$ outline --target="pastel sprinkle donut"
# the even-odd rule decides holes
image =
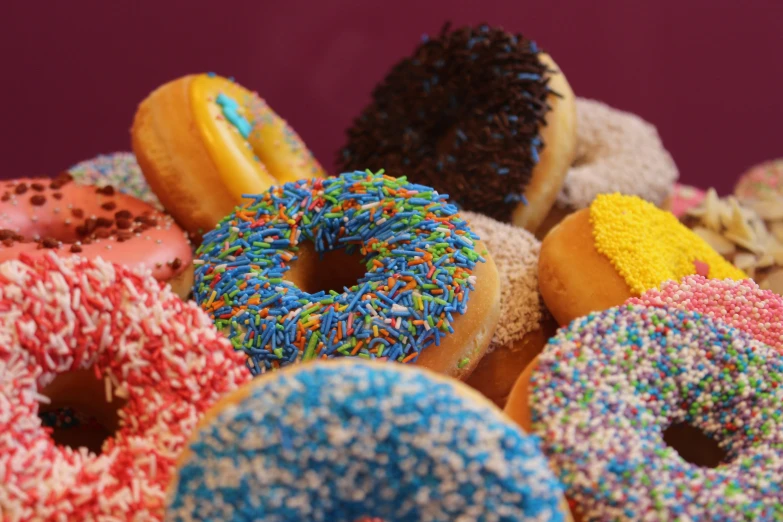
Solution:
[[[783,195],[783,159],[778,159],[765,162],[748,169],[738,180],[734,190],[735,195],[741,199],[763,199]]]
[[[130,195],[151,205],[159,210],[163,210],[162,206],[157,198],[147,183],[136,160],[135,155],[129,152],[116,152],[109,154],[103,154],[91,159],[83,161],[69,168],[68,171],[76,183],[84,185],[90,185],[102,188],[107,186],[111,186],[120,192]]]
[[[783,353],[783,297],[771,291],[761,289],[754,281],[747,279],[741,281],[709,279],[700,276],[689,276],[679,282],[671,281],[665,282],[660,289],[652,289],[646,292],[641,297],[629,299],[628,303],[647,306],[676,307],[700,313],[721,321],[732,327],[750,334],[753,338],[770,346]]]
[[[461,383],[404,365],[388,365],[346,359],[289,368],[260,378],[227,397],[204,418],[185,450],[168,496],[166,518],[168,522],[235,520],[353,522],[363,517],[392,521],[452,522],[557,521],[566,519],[561,509],[562,493],[539,450],[537,438],[527,436],[490,403]]]
[[[33,259],[27,256],[0,264],[0,473],[0,518],[5,521],[60,521],[64,520],[147,521],[162,520],[165,493],[176,459],[200,417],[224,393],[232,391],[251,378],[229,343],[217,334],[208,317],[193,303],[183,301],[149,275],[98,259],[64,258],[51,253]],[[44,428],[38,415],[44,405],[62,411],[72,401],[88,409],[80,413],[98,418],[105,427],[113,421],[118,427],[97,452],[56,445],[49,430]],[[90,390],[90,381],[105,389],[106,399]],[[124,403],[115,414],[110,404]]]
[[[236,348],[246,353],[248,366],[254,375],[288,364],[320,358],[348,356],[421,364],[453,376],[468,375],[486,350],[499,314],[499,289],[496,267],[455,207],[431,188],[370,171],[347,173],[335,178],[306,180],[277,186],[252,198],[206,235],[198,252],[194,296]],[[325,273],[345,270],[345,262],[328,264],[320,256],[335,251],[361,255],[362,270],[357,280],[339,290],[313,288],[313,281]]]
[[[544,450],[577,515],[586,520],[779,520],[783,515],[783,431],[781,409],[783,402],[783,360],[779,352],[746,334],[696,312],[679,309],[627,305],[583,317],[558,332],[540,356],[530,379],[533,432],[542,436]],[[716,467],[691,463],[665,442],[668,429],[678,425],[699,431],[714,441],[725,456]]]

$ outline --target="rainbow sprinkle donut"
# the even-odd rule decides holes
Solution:
[[[475,289],[478,265],[486,262],[476,247],[477,238],[447,199],[430,188],[378,173],[352,172],[335,178],[303,180],[274,187],[236,210],[207,235],[197,253],[194,296],[236,348],[247,353],[247,365],[254,375],[299,361],[346,356],[410,362],[454,332],[454,325],[467,311],[468,298]],[[344,247],[348,253],[360,251],[366,272],[355,285],[340,291],[308,293],[286,278],[305,241],[314,246],[317,255]],[[480,359],[490,340],[488,333],[474,353],[462,356],[442,371],[453,375],[470,368]],[[494,299],[485,306],[497,308],[495,318],[499,313],[499,299]],[[473,344],[468,338],[463,345]]]
[[[541,454],[535,437],[527,436],[488,401],[459,382],[404,365],[385,365],[345,359],[290,368],[258,379],[230,395],[207,415],[187,446],[168,494],[166,520],[171,522],[232,520],[297,521],[355,521],[369,516],[388,521],[473,522],[564,521],[561,490]]]
[[[116,152],[110,154],[100,155],[88,160],[83,161],[71,167],[68,171],[76,182],[83,185],[93,185],[101,188],[110,185],[119,191],[137,198],[155,207],[159,210],[164,210],[158,199],[149,186],[136,160],[135,155],[129,152]]]
[[[678,283],[674,281],[665,282],[660,289],[651,289],[640,297],[628,299],[627,303],[646,306],[675,307],[697,312],[723,322],[732,327],[750,334],[757,340],[766,344],[783,353],[783,297],[771,291],[761,289],[751,278],[739,281],[710,279],[699,276],[688,276]]]
[[[531,381],[533,430],[544,438],[544,450],[578,514],[589,520],[779,520],[783,515],[783,428],[781,419],[783,360],[776,350],[753,339],[750,335],[694,312],[677,309],[626,305],[580,318],[555,336],[541,355]],[[663,441],[663,430],[678,423],[688,423],[719,443],[728,457],[716,468],[703,467],[689,463]]]

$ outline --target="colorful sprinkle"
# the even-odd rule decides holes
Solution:
[[[679,283],[673,281],[665,282],[660,290],[654,289],[644,293],[641,297],[629,299],[628,303],[647,306],[674,307],[697,312],[723,322],[732,327],[752,335],[755,339],[768,345],[783,353],[783,297],[769,290],[762,290],[754,281],[747,279],[741,281],[709,279],[698,276],[688,276]]]
[[[458,381],[448,381],[418,370],[398,365],[353,362],[312,364],[255,380],[247,394],[215,414],[213,421],[199,429],[178,472],[168,502],[166,520],[170,522],[236,520],[351,522],[368,515],[390,521],[413,521],[450,522],[459,520],[480,522],[555,521],[565,520],[559,506],[563,495],[538,447],[538,439],[525,434],[487,402],[473,399]]]
[[[735,268],[710,247],[706,242],[678,221],[671,213],[663,211],[638,197],[618,194],[602,194],[597,197],[590,207],[590,221],[592,225],[596,250],[607,257],[619,274],[623,277],[634,294],[639,295],[649,289],[658,287],[666,280],[678,280],[685,276],[695,274],[697,270],[694,260],[706,264],[709,268],[709,277],[717,279],[729,278],[739,280],[747,277],[743,272]]]
[[[678,309],[625,305],[600,313],[591,314],[560,330],[540,355],[538,367],[531,379],[533,431],[542,437],[544,450],[571,500],[585,520],[779,520],[783,514],[783,430],[781,412],[783,401],[783,360],[780,353],[743,332],[695,312]],[[662,434],[671,424],[690,424],[717,442],[728,458],[715,469],[686,462],[675,449],[665,443]]]
[[[254,375],[303,360],[349,356],[413,363],[421,351],[439,343],[444,336],[452,333],[455,316],[466,312],[469,295],[474,288],[473,268],[484,260],[474,249],[475,236],[447,199],[430,188],[370,171],[348,173],[326,180],[305,180],[274,187],[260,195],[247,197],[252,201],[237,209],[206,236],[197,254],[203,263],[196,268],[194,296],[236,348],[246,353],[248,366]],[[368,273],[355,285],[342,291],[307,293],[285,279],[290,263],[295,262],[301,241],[311,241],[319,254],[339,248],[360,252]]]

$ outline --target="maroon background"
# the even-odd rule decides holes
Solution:
[[[271,2],[259,0],[245,2],[89,0],[67,2],[9,0],[0,10],[0,45],[3,67],[0,96],[3,102],[0,123],[5,165],[0,178],[52,173],[100,152],[129,149],[128,129],[137,103],[157,85],[186,73],[210,70],[235,77],[242,83],[259,91],[302,135],[327,168],[331,167],[345,128],[368,100],[371,88],[398,58],[410,52],[424,32],[435,33],[447,18],[458,24],[487,22],[525,33],[554,55],[579,95],[601,99],[615,106],[636,112],[656,124],[687,182],[729,190],[737,174],[755,162],[783,155],[778,127],[783,111],[781,55],[783,51],[783,1],[663,0],[642,3],[623,0],[468,2],[441,0]]]

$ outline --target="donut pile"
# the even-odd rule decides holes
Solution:
[[[21,178],[0,182],[0,521],[389,521],[783,520],[783,267],[783,218],[779,161],[748,170],[731,197],[677,183],[678,170],[654,126],[632,114],[575,96],[563,72],[534,41],[489,25],[453,29],[448,24],[392,67],[348,130],[338,157],[339,172],[330,177],[293,129],[255,92],[213,72],[183,76],[159,87],[140,103],[131,128],[130,152],[118,152],[78,163],[52,178]]]

